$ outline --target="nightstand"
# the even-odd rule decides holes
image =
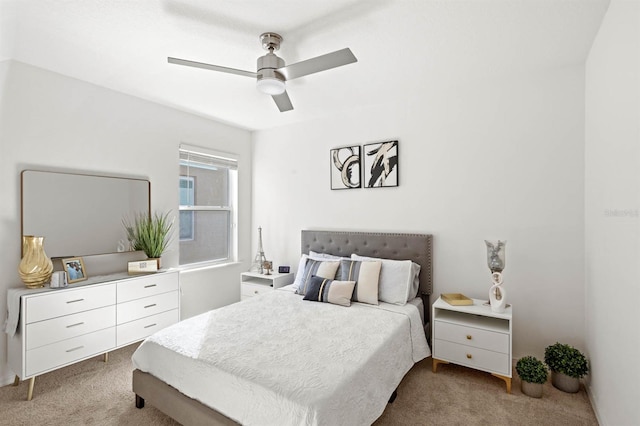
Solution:
[[[506,384],[507,393],[511,393],[512,363],[512,308],[508,307],[504,313],[492,313],[490,306],[486,306],[483,300],[473,299],[473,305],[461,306],[450,305],[439,297],[432,306],[433,332],[433,343],[432,370],[436,374],[438,364],[449,362],[487,372],[503,380]]]
[[[294,273],[273,273],[269,275],[261,274],[258,272],[245,272],[241,274],[241,300],[243,300],[272,291],[276,288],[283,287],[294,282]]]

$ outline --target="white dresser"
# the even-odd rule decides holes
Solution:
[[[101,282],[79,286],[73,285],[63,289],[13,290],[19,292],[20,318],[15,336],[8,338],[8,364],[20,379],[31,379],[27,399],[31,400],[36,376],[103,353],[107,361],[107,352],[143,339],[156,331],[179,321],[179,275],[176,270],[149,275],[117,278]]]
[[[508,393],[511,389],[512,365],[512,308],[510,307],[503,313],[494,313],[489,306],[482,304],[486,301],[473,299],[473,305],[463,306],[453,306],[439,298],[432,306],[433,330],[433,344],[432,369],[435,374],[439,363],[453,363],[488,372],[505,381]]]

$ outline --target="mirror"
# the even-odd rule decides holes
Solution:
[[[22,235],[44,236],[44,250],[50,258],[83,256],[112,253],[129,249],[122,221],[123,217],[132,217],[136,212],[150,212],[150,184],[148,180],[42,171],[26,170],[21,173],[22,197]]]

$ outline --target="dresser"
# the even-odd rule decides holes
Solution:
[[[433,330],[433,342],[432,369],[436,374],[438,364],[449,362],[487,372],[499,378],[505,382],[508,394],[511,390],[512,366],[512,308],[508,307],[504,313],[492,313],[490,306],[484,304],[483,300],[473,299],[473,305],[461,306],[450,305],[439,297],[432,306]]]
[[[241,300],[260,295],[272,291],[276,288],[283,287],[294,282],[294,273],[274,273],[267,275],[256,272],[245,272],[241,274]]]
[[[8,299],[19,298],[16,302],[20,304],[20,316],[16,333],[8,338],[8,364],[16,374],[16,385],[19,379],[30,379],[27,400],[32,400],[35,376],[102,354],[107,362],[109,351],[141,340],[161,329],[179,321],[179,275],[177,270],[131,277],[118,275],[93,279],[99,281],[78,286],[73,284],[63,289],[10,289]],[[11,291],[19,292],[12,296]]]

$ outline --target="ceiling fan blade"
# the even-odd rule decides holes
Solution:
[[[337,51],[296,63],[280,68],[276,70],[284,76],[286,80],[290,80],[318,72],[357,62],[357,58],[353,54],[349,48],[345,48]]]
[[[176,58],[168,57],[168,62],[170,63],[204,69],[222,72],[244,76],[255,78],[257,78],[258,74],[254,72],[246,71],[237,69],[214,65],[192,61]]]
[[[280,112],[284,112],[288,111],[293,110],[293,106],[289,97],[286,91],[285,90],[282,94],[276,95],[272,95],[272,97],[280,111]]]

